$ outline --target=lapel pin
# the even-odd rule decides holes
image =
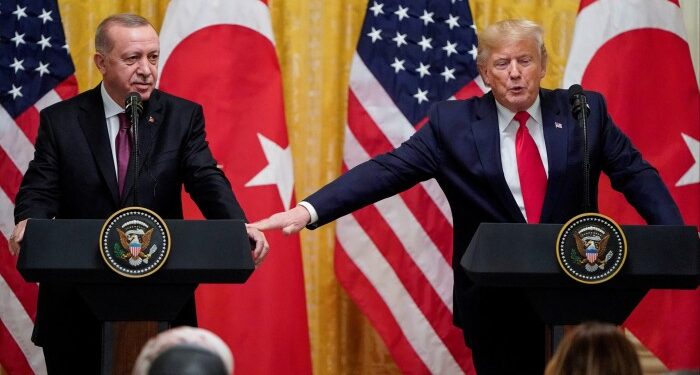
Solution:
[[[154,124],[155,122],[154,118],[151,116],[148,117],[148,121],[150,124]]]
[[[559,129],[563,129],[561,128],[563,127],[561,123],[557,122],[555,122],[555,128]]]

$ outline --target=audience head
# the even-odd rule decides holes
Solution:
[[[223,340],[208,330],[184,326],[171,329],[163,332],[149,340],[141,351],[134,366],[133,375],[228,375],[233,373],[234,363],[231,352]]]
[[[611,324],[588,322],[578,326],[571,332],[565,336],[547,367],[544,375],[642,375],[640,362],[633,345],[619,328]]]

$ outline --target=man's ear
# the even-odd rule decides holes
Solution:
[[[488,76],[488,70],[484,67],[481,65],[477,65],[478,70],[480,74],[485,85],[489,87],[491,86],[490,83],[490,79]]]
[[[100,73],[104,75],[106,71],[106,59],[103,55],[99,53],[95,53],[93,60]]]

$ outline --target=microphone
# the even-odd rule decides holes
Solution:
[[[140,115],[143,110],[143,105],[141,95],[136,92],[132,92],[127,95],[125,102],[125,111],[131,122],[132,142],[133,145],[131,154],[130,161],[134,184],[134,205],[138,206],[139,202],[138,199],[138,187],[139,173],[138,168],[140,164],[138,158],[139,152],[138,139],[139,141],[138,130],[138,124]]]
[[[570,86],[569,91],[569,101],[571,105],[572,114],[575,118],[579,119],[579,123],[581,123],[581,115],[583,109],[583,115],[587,118],[590,112],[590,109],[587,104],[585,95],[583,94],[583,90],[581,86],[576,84]]]
[[[137,122],[139,117],[143,110],[143,106],[142,99],[140,94],[136,92],[130,92],[127,96],[125,102],[125,111],[130,120],[133,125],[136,120]]]
[[[587,130],[587,118],[590,112],[582,87],[578,84],[570,85],[569,92],[569,100],[571,107],[571,113],[577,120],[581,129],[582,134],[583,152],[582,159],[583,157],[583,212],[591,212],[592,208],[590,196],[590,159],[588,147]]]

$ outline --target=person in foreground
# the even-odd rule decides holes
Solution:
[[[181,193],[183,185],[207,219],[246,219],[233,194],[229,181],[217,166],[205,138],[203,113],[200,105],[156,90],[159,50],[159,38],[153,26],[144,18],[130,14],[119,14],[106,18],[96,30],[94,62],[104,79],[100,85],[77,96],[44,109],[40,114],[40,123],[33,161],[29,165],[16,197],[15,218],[16,225],[9,239],[10,250],[14,256],[18,254],[28,218],[87,219],[105,219],[120,208],[137,205],[150,209],[165,219],[181,219],[183,215]],[[39,289],[37,312],[32,341],[43,349],[49,373],[99,373],[101,336],[99,324],[73,286],[42,282]],[[127,173],[131,140],[124,114],[125,99],[130,92],[139,92],[144,104],[139,131],[139,180],[134,182],[131,170]],[[256,264],[263,260],[269,249],[265,236],[255,228],[247,227]],[[173,324],[197,325],[193,297]],[[138,186],[138,202],[133,199]]]
[[[483,222],[520,223],[563,223],[583,211],[582,143],[579,126],[571,114],[567,89],[550,90],[539,87],[546,71],[547,57],[541,26],[526,20],[504,20],[488,27],[479,36],[477,64],[484,81],[492,90],[479,98],[439,102],[429,112],[427,124],[398,148],[357,166],[305,199],[296,207],[252,224],[262,230],[281,229],[286,233],[295,233],[306,227],[313,229],[370,204],[403,191],[424,180],[435,178],[449,201],[453,216],[454,323],[463,329],[466,344],[472,349],[474,363],[478,374],[541,374],[544,369],[544,325],[520,292],[511,289],[483,288],[474,286],[460,266],[460,260],[479,224]],[[649,224],[681,224],[682,220],[678,209],[656,170],[645,160],[611,119],[602,96],[594,92],[585,92],[590,108],[588,120],[589,146],[591,157],[590,201],[596,202],[599,176],[603,172]]]
[[[205,329],[182,326],[165,331],[150,339],[141,350],[134,365],[132,375],[229,375],[233,373],[234,367],[234,361],[231,351],[223,340],[213,333]]]
[[[641,365],[634,347],[619,328],[611,324],[591,322],[586,322],[575,327],[573,331],[565,335],[551,360],[547,365],[544,375],[642,375]]]

